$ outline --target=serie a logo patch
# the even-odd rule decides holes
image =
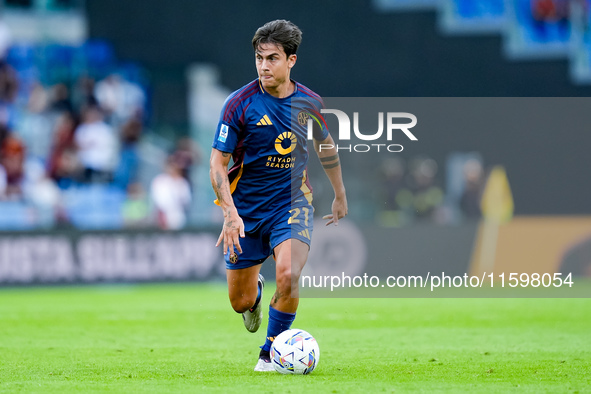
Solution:
[[[228,135],[228,126],[224,124],[223,124],[220,130],[218,141],[225,143]]]

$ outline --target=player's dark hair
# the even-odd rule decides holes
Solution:
[[[252,42],[255,52],[259,47],[260,45],[269,43],[279,45],[281,46],[288,57],[291,55],[296,53],[302,39],[302,32],[296,25],[289,21],[283,20],[274,20],[258,28],[252,40]]]

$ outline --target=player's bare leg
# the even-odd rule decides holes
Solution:
[[[274,248],[274,252],[276,263],[276,273],[277,289],[271,301],[269,312],[269,322],[267,330],[267,339],[261,350],[255,371],[270,371],[274,370],[270,358],[269,350],[276,335],[290,328],[295,316],[299,302],[298,293],[298,284],[300,275],[307,259],[309,248],[307,244],[295,239],[290,239],[283,242]]]
[[[253,332],[257,331],[262,321],[262,306],[260,302],[264,285],[264,280],[259,273],[261,265],[236,270],[226,270],[230,302],[234,310],[239,313],[242,313],[244,324],[248,331]]]
[[[287,313],[296,313],[299,302],[299,291],[298,285],[301,272],[307,260],[309,250],[309,246],[300,240],[294,239],[290,239],[283,242],[274,249],[276,264],[276,273],[277,289],[271,300],[271,306],[279,311]]]

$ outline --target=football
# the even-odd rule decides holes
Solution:
[[[272,345],[270,353],[270,357],[275,370],[283,374],[310,374],[316,367],[319,360],[319,347],[314,337],[304,330],[296,329],[290,329],[279,334],[275,339]]]

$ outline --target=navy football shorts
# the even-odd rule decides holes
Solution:
[[[313,228],[313,216],[314,208],[310,205],[300,207],[296,207],[272,214],[261,220],[251,220],[246,218],[242,218],[245,226],[245,237],[239,239],[243,252],[242,254],[238,253],[235,247],[237,258],[236,263],[231,263],[229,253],[224,256],[227,269],[241,269],[251,267],[262,263],[273,253],[273,249],[281,243],[289,239],[297,239],[305,243],[310,247]]]

